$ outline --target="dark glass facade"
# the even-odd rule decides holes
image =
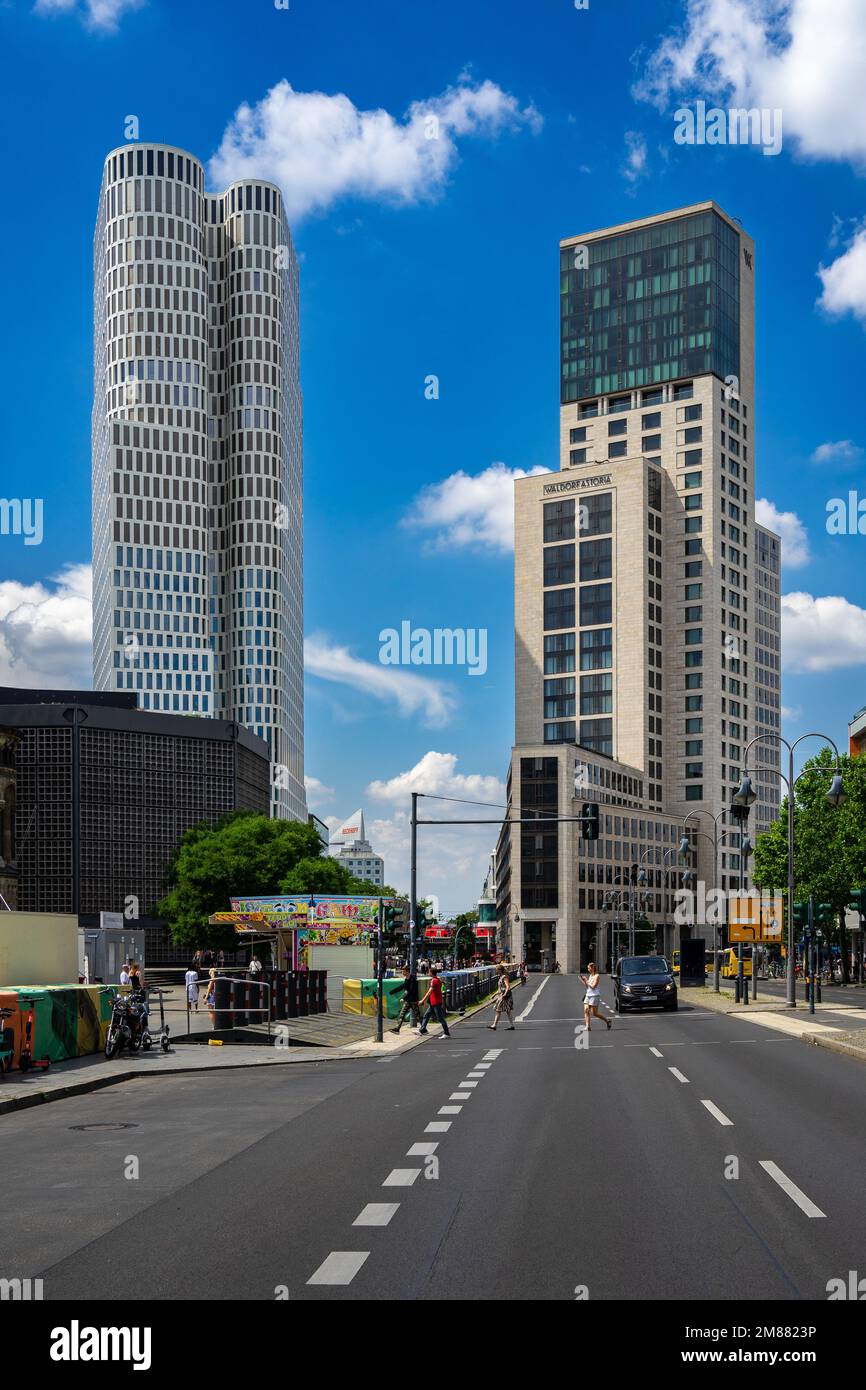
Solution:
[[[575,246],[561,249],[561,400],[562,404],[706,373],[739,376],[739,237],[717,213],[710,210],[587,243],[588,267],[575,269]]]

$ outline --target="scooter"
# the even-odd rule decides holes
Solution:
[[[35,1020],[34,1006],[31,1000],[26,1020],[24,1037],[19,1058],[19,1069],[23,1074],[32,1068],[48,1071],[50,1065],[50,1059],[46,1056],[39,1058],[34,1057],[33,1050],[34,1020]]]

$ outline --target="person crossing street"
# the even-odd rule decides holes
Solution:
[[[497,969],[498,976],[497,993],[494,1009],[494,1021],[488,1026],[491,1030],[496,1031],[502,1013],[505,1012],[508,1022],[508,1030],[514,1030],[513,1011],[513,999],[510,982],[504,964],[498,964]]]

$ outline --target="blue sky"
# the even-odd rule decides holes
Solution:
[[[788,737],[816,727],[844,742],[848,717],[866,702],[866,573],[863,537],[826,534],[826,502],[862,488],[864,324],[866,320],[866,113],[866,15],[861,0],[595,0],[579,11],[570,0],[478,0],[422,6],[399,0],[291,0],[287,11],[261,0],[184,5],[163,0],[45,0],[0,6],[7,79],[4,131],[5,401],[2,496],[44,499],[43,543],[0,535],[0,682],[19,685],[87,683],[91,364],[92,231],[103,156],[124,140],[124,118],[137,115],[142,139],[176,143],[208,161],[220,151],[216,174],[249,169],[283,183],[301,263],[306,495],[307,767],[311,810],[341,819],[361,803],[390,880],[405,888],[407,789],[498,798],[513,734],[513,618],[508,496],[512,471],[558,466],[558,238],[711,197],[740,219],[757,243],[756,493],[776,508],[794,560],[784,573],[787,663],[783,692]],[[744,146],[676,146],[673,110],[696,99],[783,109],[784,146],[775,158]],[[487,629],[487,674],[381,667],[378,633],[409,618],[415,626]],[[486,832],[428,831],[422,843],[422,887],[458,911],[477,895],[491,838]],[[441,119],[436,143],[418,133],[430,112]],[[233,122],[242,102],[253,108],[245,134]],[[439,399],[425,399],[425,377],[439,377]]]

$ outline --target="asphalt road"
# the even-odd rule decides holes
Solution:
[[[45,1299],[106,1299],[142,1295],[168,1299],[411,1299],[574,1299],[583,1285],[592,1299],[825,1299],[827,1280],[866,1268],[866,1214],[860,1195],[866,1140],[862,1117],[864,1064],[734,1018],[684,1004],[675,1015],[656,1013],[615,1019],[611,1031],[596,1023],[584,1048],[574,1020],[582,991],[573,977],[550,977],[516,990],[517,1014],[531,1007],[514,1032],[488,1032],[489,1010],[455,1028],[451,1041],[436,1038],[390,1061],[341,1062],[136,1082],[2,1118],[5,1201],[1,1277],[43,1277]],[[141,1252],[145,1274],[140,1291],[130,1284],[130,1252]]]

